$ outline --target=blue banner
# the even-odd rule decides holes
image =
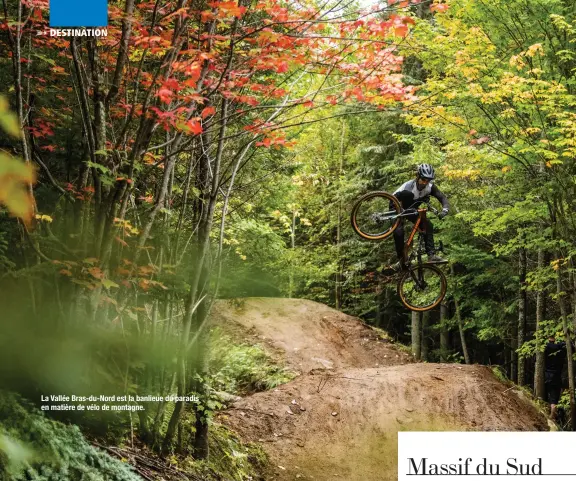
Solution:
[[[107,0],[50,0],[50,27],[106,27],[108,24],[108,9]]]

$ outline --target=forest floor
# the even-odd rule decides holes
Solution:
[[[397,432],[423,430],[459,431],[474,430],[493,431],[548,430],[546,418],[517,390],[499,381],[488,367],[475,365],[414,363],[407,352],[358,319],[313,301],[269,298],[248,298],[237,302],[221,301],[214,306],[214,318],[216,323],[239,339],[264,346],[282,363],[299,374],[295,379],[275,389],[245,397],[217,417],[219,421],[236,431],[244,441],[260,443],[269,456],[269,470],[265,475],[265,480],[368,481],[396,480]]]

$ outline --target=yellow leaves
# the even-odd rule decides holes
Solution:
[[[509,61],[509,65],[518,69],[523,69],[526,65],[526,63],[521,55],[515,55],[511,57]]]
[[[302,186],[304,185],[304,181],[300,175],[296,175],[292,176],[292,183],[297,186]]]
[[[523,130],[528,135],[532,135],[539,134],[541,133],[541,129],[537,127],[529,127]]]
[[[511,166],[505,166],[502,168],[502,172],[505,173],[506,173],[512,170]]]
[[[51,216],[42,214],[36,214],[35,217],[36,220],[42,221],[46,222],[51,223],[53,222],[53,218]]]
[[[31,166],[0,152],[0,203],[6,206],[11,214],[22,219],[28,223],[32,218],[34,210],[34,200],[28,188],[35,180],[35,172]]]
[[[526,68],[528,64],[525,58],[532,58],[536,56],[543,56],[545,52],[541,44],[538,43],[531,46],[525,51],[517,55],[513,55],[509,60],[509,65],[519,70]],[[535,68],[529,71],[534,75],[538,75],[542,73],[541,69]]]
[[[542,45],[538,43],[530,46],[525,53],[525,55],[529,57],[533,57],[536,55],[543,55],[544,51]]]
[[[115,218],[114,221],[115,225],[124,229],[124,234],[129,237],[132,235],[136,235],[139,234],[139,230],[131,225],[130,221],[125,219]]]
[[[9,105],[8,100],[4,97],[0,97],[0,127],[10,135],[19,138],[21,134],[20,128],[17,117],[9,111]]]
[[[516,113],[515,109],[511,108],[509,108],[502,111],[499,116],[504,119],[508,119],[513,118],[516,116]]]
[[[107,289],[109,289],[113,287],[118,288],[119,286],[118,284],[113,281],[109,279],[102,279],[101,281],[103,286]]]
[[[444,174],[447,178],[454,179],[463,179],[476,180],[479,176],[481,172],[479,169],[468,168],[466,169],[449,169],[444,169]]]
[[[479,74],[479,72],[478,68],[473,67],[469,66],[468,67],[462,66],[460,69],[461,73],[469,80],[478,78]]]
[[[11,214],[22,219],[27,223],[31,221],[34,211],[34,201],[29,188],[30,184],[35,183],[35,172],[31,166],[11,157],[4,153],[0,152],[0,203],[6,206]],[[0,97],[0,127],[9,134],[15,137],[20,137],[21,133],[19,123],[17,119],[13,114],[9,112],[9,104],[5,97]]]

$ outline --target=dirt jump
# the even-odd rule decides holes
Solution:
[[[358,319],[313,301],[288,299],[250,298],[237,305],[222,300],[215,307],[215,319],[240,336],[261,344],[299,375],[292,381],[273,390],[252,395],[235,403],[218,419],[239,433],[244,440],[262,444],[271,461],[265,480],[370,481],[395,480],[397,476],[397,432],[423,430],[504,430],[508,431],[549,430],[545,417],[516,390],[498,381],[488,367],[475,365],[413,363],[409,354]]]

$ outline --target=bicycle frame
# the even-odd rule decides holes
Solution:
[[[426,217],[427,209],[421,209],[417,209],[418,217],[413,227],[408,239],[405,243],[404,248],[404,260],[406,264],[408,261],[408,252],[411,245],[415,236],[416,232],[420,232],[421,234],[425,234],[425,228],[420,228],[421,225],[425,223]],[[417,256],[418,260],[418,264],[421,264],[421,253],[418,249]],[[414,215],[412,214],[408,214],[403,216],[405,217],[408,215]]]

